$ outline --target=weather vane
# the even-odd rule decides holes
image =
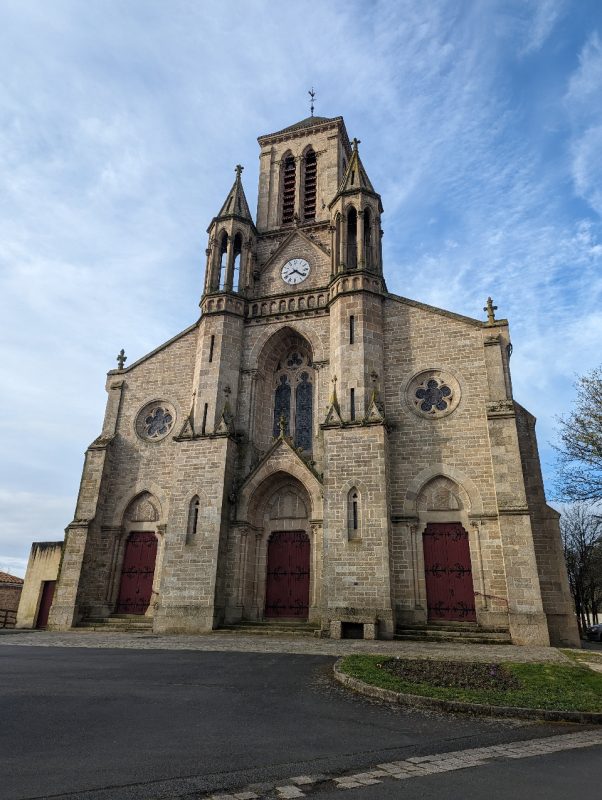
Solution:
[[[310,95],[311,101],[310,105],[311,115],[313,118],[314,112],[314,102],[316,95],[316,94],[312,85],[312,89],[307,93]]]

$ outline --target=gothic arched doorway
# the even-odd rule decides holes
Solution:
[[[271,536],[268,544],[266,586],[265,618],[282,618],[307,619],[309,607],[310,571],[310,543],[308,535],[302,530],[296,531],[275,531]]]
[[[159,504],[156,498],[148,492],[142,492],[131,501],[124,514],[123,523],[123,537],[119,548],[122,554],[121,566],[115,612],[122,614],[146,615],[153,599],[156,567],[158,546],[157,524],[160,515]]]
[[[438,620],[476,622],[475,601],[468,534],[460,522],[432,522],[427,524],[423,535],[426,589],[428,608],[428,620],[433,622]]]
[[[147,610],[151,600],[157,550],[157,539],[153,532],[132,532],[128,537],[125,550],[116,611],[122,613],[143,615]]]

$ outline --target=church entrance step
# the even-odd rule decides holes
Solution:
[[[265,622],[261,621],[244,621],[233,624],[220,626],[217,630],[221,633],[237,633],[247,635],[282,636],[298,636],[313,637],[318,626],[314,623],[278,620]]]
[[[492,629],[480,628],[475,625],[460,625],[456,626],[438,624],[434,625],[410,625],[397,628],[394,639],[410,641],[423,641],[480,644],[512,644],[511,638],[508,632]]]
[[[143,632],[152,631],[153,619],[140,615],[117,614],[107,617],[86,617],[76,626],[79,628],[102,631]]]

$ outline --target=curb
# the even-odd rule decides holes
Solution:
[[[508,717],[524,719],[602,725],[602,712],[559,711],[553,710],[504,706],[495,706],[457,701],[445,700],[398,692],[373,686],[342,672],[339,667],[343,659],[339,658],[334,665],[334,676],[337,681],[348,688],[360,694],[389,702],[394,704],[416,708],[426,708],[443,711],[495,717]]]

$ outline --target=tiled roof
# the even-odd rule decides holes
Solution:
[[[335,120],[341,118],[329,118],[317,116],[310,116],[292,125],[268,135],[269,136],[281,135],[282,134],[287,133],[325,123],[332,122]]]
[[[25,581],[21,578],[5,572],[0,571],[0,583],[6,583],[18,585],[22,585]]]

